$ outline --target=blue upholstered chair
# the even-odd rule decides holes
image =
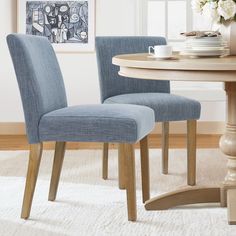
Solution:
[[[103,105],[88,105],[68,107],[62,75],[53,48],[47,39],[42,37],[12,34],[7,37],[8,44],[12,58],[17,78],[22,100],[24,111],[28,140],[30,144],[30,152],[28,169],[23,203],[21,217],[25,219],[29,218],[38,173],[43,147],[41,142],[48,141],[56,141],[56,146],[49,195],[49,200],[54,201],[56,197],[60,175],[64,157],[66,142],[114,142],[119,143],[120,148],[126,168],[126,177],[125,181],[127,196],[128,219],[132,221],[136,220],[136,205],[135,174],[134,143],[141,140],[143,153],[142,158],[142,180],[145,185],[143,189],[143,201],[149,199],[148,153],[146,138],[147,134],[153,129],[155,123],[153,110],[145,106],[109,104]]]
[[[162,37],[96,37],[96,47],[101,96],[101,102],[107,104],[132,104],[148,106],[155,111],[155,122],[162,122],[162,174],[168,174],[168,147],[169,125],[169,121],[182,121],[187,120],[187,150],[188,159],[187,170],[188,174],[187,181],[188,185],[195,185],[196,179],[196,121],[200,116],[200,111],[201,107],[199,102],[194,100],[179,96],[170,94],[170,85],[169,81],[148,80],[144,80],[121,77],[118,75],[119,67],[112,65],[112,57],[119,54],[139,53],[143,53],[147,52],[149,46],[160,45],[166,45],[166,40]],[[108,143],[104,143],[103,150],[103,178],[107,180],[108,170]]]

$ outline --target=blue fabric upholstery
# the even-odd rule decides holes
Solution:
[[[122,77],[118,76],[119,67],[112,65],[112,57],[118,54],[141,53],[148,52],[148,46],[159,45],[166,44],[166,40],[161,37],[147,37],[139,36],[137,37],[96,37],[96,47],[98,67],[101,95],[101,101],[104,103],[118,103],[131,104],[144,105],[154,109],[156,118],[154,119],[157,121],[177,121],[195,119],[199,119],[200,115],[201,106],[199,102],[194,100],[185,98],[180,96],[175,96],[170,94],[170,86],[169,81],[149,80],[144,80]]]
[[[194,100],[179,96],[166,93],[143,93],[141,94],[135,93],[131,94],[127,94],[115,96],[109,98],[104,101],[104,103],[109,104],[131,104],[142,105],[147,106],[151,108],[155,111],[155,121],[158,122],[168,121],[191,120],[195,120],[199,119],[200,115],[201,106],[199,102]]]
[[[96,48],[98,67],[99,78],[101,95],[101,101],[104,102],[104,100],[112,96],[129,93],[141,93],[150,92],[169,93],[170,91],[169,81],[144,80],[121,77],[118,75],[119,67],[112,65],[112,57],[118,54],[138,53],[147,52],[149,46],[158,45],[166,45],[166,40],[162,37],[147,37],[96,37]]]
[[[14,65],[21,94],[25,117],[29,143],[36,143],[44,141],[77,141],[112,142],[135,143],[148,134],[154,128],[154,111],[148,107],[133,105],[95,105],[67,107],[66,95],[62,75],[54,51],[50,43],[46,38],[34,36],[12,34],[7,37],[7,40]]]
[[[39,125],[39,135],[41,141],[75,141],[98,142],[109,142],[130,143],[134,143],[138,141],[148,134],[154,127],[155,122],[154,119],[154,113],[152,109],[143,106],[127,105],[88,105],[84,106],[77,106],[60,109],[46,114],[41,118]]]
[[[67,106],[67,102],[65,90],[61,72],[53,49],[47,39],[43,37],[29,36],[15,34],[7,36],[7,41],[15,69],[23,105],[28,137],[30,143],[39,143],[38,124],[41,116],[51,111],[62,108]]]

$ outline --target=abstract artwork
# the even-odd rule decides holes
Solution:
[[[94,46],[94,0],[77,0],[71,1],[59,0],[55,1],[51,0],[50,1],[28,0],[19,0],[18,15],[18,25],[21,33],[47,37],[49,41],[53,44],[54,48],[63,51],[69,50],[67,51],[93,50]]]

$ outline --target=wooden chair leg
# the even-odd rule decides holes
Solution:
[[[127,199],[128,219],[130,221],[136,221],[137,215],[136,196],[136,187],[135,168],[135,162],[134,149],[134,145],[132,144],[125,144],[124,147],[126,155],[126,160],[125,158],[126,164],[126,172],[125,170],[126,176],[126,187]]]
[[[148,144],[148,140],[147,136],[141,140],[140,143],[141,161],[141,167],[142,185],[142,191],[143,203],[150,199],[150,184],[149,167],[149,153]]]
[[[58,187],[61,171],[64,158],[65,153],[66,143],[64,142],[56,142],[55,152],[54,156],[54,160],[53,165],[51,179],[50,187],[48,199],[50,201],[54,201],[56,198]]]
[[[188,120],[187,123],[187,184],[191,186],[194,186],[196,183],[196,131],[197,121],[195,120]]]
[[[125,164],[126,154],[124,148],[124,144],[119,144],[118,147],[118,177],[119,185],[119,189],[125,189],[125,166],[126,162]]]
[[[169,141],[169,122],[163,122],[162,125],[162,174],[168,174],[168,157]]]
[[[108,157],[109,143],[103,143],[103,153],[102,168],[102,178],[105,180],[109,179],[108,178]]]
[[[30,214],[32,203],[34,193],[38,175],[39,169],[42,153],[43,148],[42,143],[37,143],[39,144],[31,144],[30,147],[30,151],[28,167],[27,175],[26,180],[24,196],[23,203],[22,207],[21,218],[26,219],[28,219]]]

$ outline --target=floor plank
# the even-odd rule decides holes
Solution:
[[[29,147],[26,136],[22,135],[0,135],[0,150],[27,150],[30,148]],[[197,148],[218,148],[219,141],[220,135],[198,135],[197,138]],[[174,148],[178,149],[185,148],[186,146],[186,135],[170,135],[170,139],[169,142],[170,148]],[[79,143],[75,142],[73,143],[69,143],[68,142],[67,149],[101,149],[102,147],[102,143]],[[160,148],[161,146],[161,136],[152,134],[150,135],[149,136],[149,147],[152,148]],[[44,149],[54,149],[55,145],[56,144],[52,142],[48,142],[44,144]],[[117,148],[116,144],[112,144],[108,146],[110,147],[108,148]],[[136,148],[140,147],[137,143]]]

